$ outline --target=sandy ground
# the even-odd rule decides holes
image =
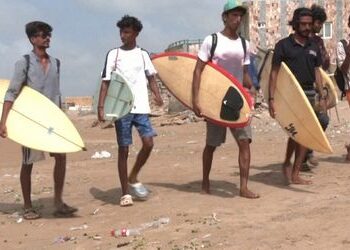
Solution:
[[[335,110],[331,112],[331,124],[327,132],[334,150],[334,155],[316,154],[320,161],[320,165],[302,176],[313,181],[313,185],[307,186],[285,185],[281,173],[281,163],[283,159],[287,137],[276,122],[268,117],[267,111],[263,111],[253,122],[254,139],[251,150],[252,155],[249,187],[260,194],[261,198],[257,200],[250,200],[239,197],[239,176],[237,160],[237,147],[233,139],[229,136],[227,142],[216,152],[211,175],[212,195],[200,195],[201,171],[201,154],[204,141],[205,127],[204,122],[186,123],[182,125],[160,126],[165,117],[151,118],[159,135],[155,140],[155,145],[152,155],[142,172],[140,178],[152,192],[150,199],[144,202],[135,202],[134,206],[127,208],[119,207],[120,187],[116,165],[116,147],[114,129],[91,128],[94,117],[90,115],[81,116],[69,114],[80,131],[88,147],[88,151],[68,155],[68,169],[64,196],[67,203],[80,208],[75,218],[54,218],[53,213],[52,158],[36,164],[33,173],[33,202],[44,218],[34,221],[21,220],[22,200],[19,182],[20,146],[8,140],[0,140],[0,249],[267,249],[350,249],[350,195],[350,165],[344,162],[344,145],[349,139],[350,124],[348,120],[350,110],[344,101],[338,107],[340,121],[337,120]],[[111,229],[138,228],[143,224],[164,217],[170,219],[169,223],[161,226],[146,229],[138,236],[118,238],[112,237],[110,233]],[[111,153],[113,157],[106,159],[90,159],[94,152],[104,150]],[[139,139],[135,136],[135,143],[130,152],[130,165],[134,162],[140,143]]]

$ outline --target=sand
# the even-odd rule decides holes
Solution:
[[[239,197],[239,175],[237,159],[237,147],[235,141],[229,135],[226,143],[216,151],[211,174],[212,195],[200,195],[201,175],[201,156],[205,135],[205,122],[185,122],[181,125],[160,126],[167,118],[163,116],[151,118],[158,133],[153,151],[139,178],[152,192],[148,201],[135,201],[134,206],[126,208],[119,207],[120,189],[116,163],[117,153],[114,128],[102,129],[90,126],[96,117],[88,115],[69,114],[81,133],[87,145],[88,151],[68,155],[68,169],[65,183],[64,198],[67,203],[78,207],[79,211],[75,218],[55,218],[52,214],[54,210],[53,203],[52,159],[48,159],[35,165],[32,178],[32,200],[42,215],[41,219],[33,221],[21,220],[22,198],[19,180],[20,146],[8,140],[0,139],[0,249],[350,249],[349,225],[350,201],[350,165],[344,161],[345,148],[344,144],[349,141],[350,124],[348,120],[350,110],[346,102],[341,102],[338,107],[340,121],[337,120],[335,109],[331,110],[331,124],[326,132],[334,149],[334,155],[315,154],[321,163],[309,173],[303,173],[302,177],[313,180],[313,184],[308,186],[285,185],[281,171],[287,137],[276,122],[270,118],[266,110],[262,111],[253,121],[253,142],[251,146],[252,155],[249,188],[262,196],[255,201]],[[120,238],[111,237],[111,229],[132,228],[140,228],[142,224],[151,222],[160,218],[169,219],[169,223],[144,229],[140,235]],[[140,142],[135,133],[134,144],[130,149],[129,165],[133,164],[137,152],[140,148]],[[102,150],[110,152],[112,157],[104,159],[90,159],[94,153]]]

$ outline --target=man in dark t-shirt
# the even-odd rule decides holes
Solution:
[[[275,46],[269,83],[269,111],[272,118],[275,118],[274,100],[274,96],[276,85],[277,76],[282,62],[286,63],[289,68],[296,78],[311,104],[313,107],[315,102],[316,90],[319,94],[320,100],[321,112],[325,112],[325,99],[322,95],[322,86],[319,68],[322,62],[320,52],[318,47],[309,37],[311,30],[313,20],[311,10],[307,8],[299,8],[294,11],[292,20],[289,24],[293,27],[294,33],[287,37],[277,42]],[[300,168],[307,152],[307,148],[299,144],[290,138],[289,138],[287,146],[286,157],[283,166],[283,172],[289,182],[295,184],[310,184],[311,181],[303,179],[299,175]],[[292,155],[295,150],[295,160],[293,166],[290,161]]]

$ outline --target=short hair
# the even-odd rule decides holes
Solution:
[[[311,6],[312,18],[313,16],[313,21],[319,20],[322,24],[323,23],[327,20],[327,15],[324,8],[318,5],[314,4]]]
[[[27,35],[28,38],[30,38],[34,36],[40,32],[48,33],[52,32],[53,28],[48,24],[44,22],[40,21],[32,21],[34,22],[30,22],[25,25],[25,31]]]
[[[140,32],[142,30],[143,26],[140,20],[135,17],[127,15],[124,15],[121,20],[118,21],[116,25],[117,27],[121,29],[129,27],[132,27],[134,31]]]
[[[304,16],[308,16],[312,17],[312,13],[310,9],[305,7],[301,7],[294,10],[293,17],[291,21],[289,21],[289,25],[291,25],[293,29],[293,30],[297,30],[295,29],[298,28],[300,20],[300,18]]]

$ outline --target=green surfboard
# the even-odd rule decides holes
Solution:
[[[133,94],[126,79],[119,73],[113,71],[111,75],[111,80],[108,89],[105,101],[104,108],[104,114],[105,114],[104,118],[108,123],[112,123],[117,120],[128,114],[131,110],[133,108],[134,98]],[[97,114],[97,109],[98,103],[101,84],[101,81],[99,81],[95,96],[94,97],[94,102],[93,109]]]

